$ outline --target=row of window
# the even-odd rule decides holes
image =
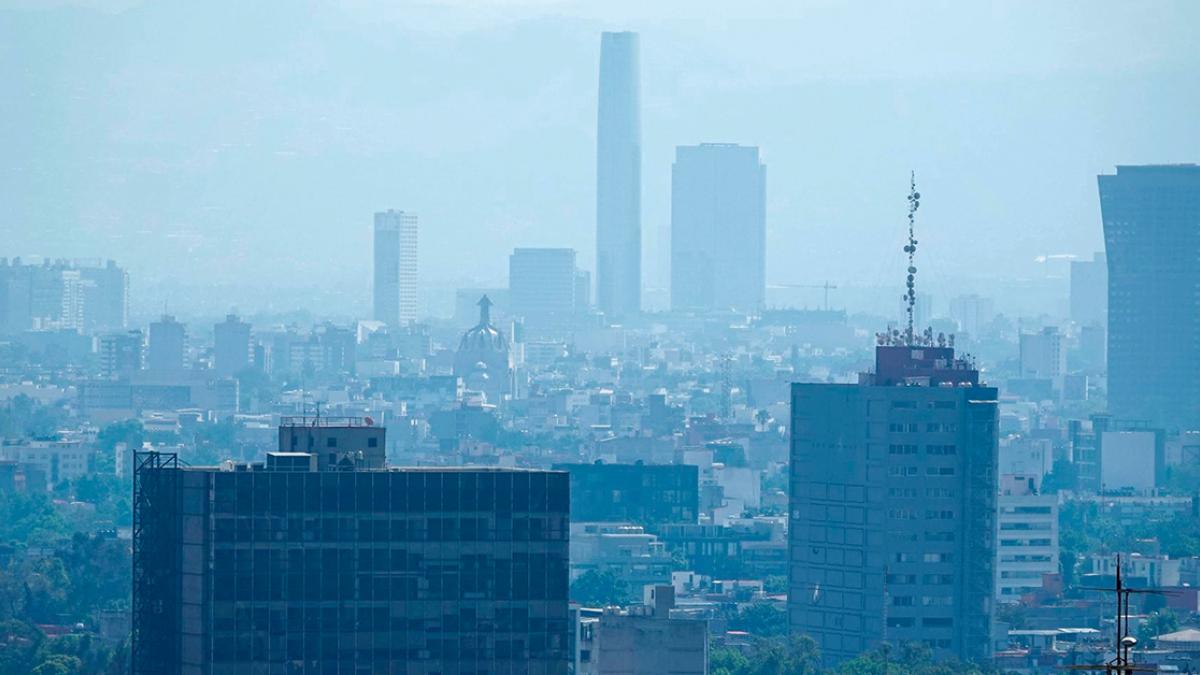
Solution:
[[[890,466],[888,472],[889,476],[896,477],[911,477],[920,475],[919,467],[913,466]],[[926,467],[924,474],[927,476],[951,476],[956,475],[956,471],[955,467]]]
[[[954,498],[958,495],[953,488],[925,488],[923,491],[917,488],[908,488],[894,487],[888,489],[888,496],[892,498],[919,498],[923,495],[926,498]]]
[[[954,605],[954,596],[891,596],[891,604],[894,606],[921,606],[932,607],[934,606],[947,607]]]
[[[915,520],[923,518],[921,512],[916,509],[898,508],[896,509],[889,509],[887,513],[888,518],[896,520]],[[954,510],[925,510],[923,517],[925,520],[951,520],[956,517]]]
[[[925,574],[920,576],[921,583],[925,585],[952,585],[956,582],[953,574]],[[914,574],[888,574],[886,577],[886,582],[889,586],[908,585],[914,585],[918,583],[918,575]]]
[[[952,433],[957,431],[957,425],[953,423],[933,422],[927,422],[924,426],[925,432],[935,433],[950,432]],[[916,422],[901,423],[899,422],[893,422],[889,424],[889,431],[897,433],[919,433],[921,425]]]

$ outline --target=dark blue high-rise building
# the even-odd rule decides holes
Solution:
[[[1110,412],[1120,418],[1145,420],[1168,429],[1200,429],[1200,223],[1200,165],[1118,166],[1116,174],[1098,176],[1108,268],[1108,399]]]
[[[828,662],[837,663],[883,643],[924,642],[938,655],[978,661],[990,658],[998,486],[997,389],[979,385],[978,372],[946,346],[889,344],[877,347],[875,372],[866,374],[859,384],[793,384],[792,397],[788,606],[790,631],[813,636]]]

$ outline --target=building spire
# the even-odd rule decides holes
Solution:
[[[916,299],[915,288],[915,277],[917,270],[914,259],[918,241],[915,238],[915,214],[919,207],[920,194],[915,188],[915,171],[910,174],[910,192],[908,196],[908,240],[903,250],[907,253],[908,259],[906,282],[906,292],[903,298],[906,303],[906,319],[905,344],[914,345],[914,311]]]
[[[486,326],[490,325],[490,307],[494,304],[485,293],[477,303],[480,308],[480,313],[479,326]]]

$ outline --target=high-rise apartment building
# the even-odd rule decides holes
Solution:
[[[147,351],[146,366],[149,371],[160,374],[177,373],[185,369],[186,349],[186,326],[170,315],[163,315],[159,321],[150,323]]]
[[[1190,165],[1117,166],[1116,175],[1100,175],[1098,181],[1108,267],[1108,411],[1123,419],[1141,419],[1169,429],[1200,429],[1200,265],[1200,166]]]
[[[924,642],[937,653],[974,661],[990,658],[998,483],[997,390],[979,384],[978,372],[946,346],[889,344],[877,347],[875,371],[862,377],[859,384],[794,384],[792,388],[789,617],[791,632],[812,635],[830,663],[847,659],[881,643]]]
[[[523,673],[565,675],[568,665],[568,481],[565,473],[508,469],[421,469],[352,468],[357,451],[328,464],[325,446],[306,451],[307,435],[281,434],[282,451],[269,453],[265,463],[218,468],[183,467],[172,454],[138,453],[135,473],[132,673],[275,673]],[[339,432],[318,435],[316,445],[351,438]]]
[[[756,311],[764,306],[766,285],[765,268],[765,167],[759,160],[757,147],[728,144],[704,144],[678,147],[672,170],[671,229],[671,308],[677,311],[733,310]]]
[[[1049,379],[1054,381],[1056,387],[1060,387],[1067,368],[1067,351],[1063,336],[1057,327],[1046,327],[1036,333],[1020,333],[1019,338],[1019,364],[1021,377]]]
[[[127,379],[142,369],[144,352],[143,333],[139,330],[109,333],[100,336],[97,340],[97,348],[101,376],[105,378],[118,378]]]
[[[252,346],[251,339],[251,325],[240,320],[237,315],[229,314],[225,321],[214,326],[214,342],[213,367],[219,377],[235,375],[251,365]]]
[[[1092,260],[1071,260],[1070,269],[1069,310],[1071,319],[1081,325],[1104,325],[1107,319],[1108,291],[1108,271],[1106,255],[1102,252],[1095,252]]]
[[[374,217],[374,318],[394,327],[414,322],[417,316],[418,221],[416,214],[401,211],[390,210],[383,212],[377,212]]]
[[[525,328],[535,335],[552,335],[560,337],[568,331],[577,312],[578,271],[576,265],[576,251],[568,248],[516,248],[509,257],[509,293],[511,314],[524,320]]]
[[[598,107],[596,220],[597,234],[596,279],[598,308],[610,316],[618,317],[640,312],[641,275],[641,151],[639,49],[638,34],[631,32],[603,32],[601,40]]]
[[[1058,494],[1039,495],[1033,485],[1038,479],[1032,476],[1003,476],[1001,492],[998,503],[998,534],[996,599],[1000,602],[1015,603],[1020,601],[1022,595],[1041,590],[1044,576],[1059,573]]]

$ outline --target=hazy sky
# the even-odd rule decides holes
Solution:
[[[115,257],[132,271],[135,305],[212,284],[252,307],[269,288],[313,289],[322,302],[367,311],[371,214],[385,208],[415,210],[421,218],[422,278],[430,284],[503,283],[513,246],[572,246],[591,269],[594,245],[594,154],[599,31],[629,29],[641,32],[645,264],[647,285],[666,286],[670,162],[676,144],[735,142],[760,146],[768,174],[768,280],[786,283],[896,284],[898,299],[907,171],[915,168],[922,192],[920,269],[935,290],[1002,277],[1044,276],[1038,255],[1091,252],[1102,245],[1094,175],[1119,163],[1200,161],[1200,2],[590,2],[277,2],[97,2],[0,3],[0,255]]]

